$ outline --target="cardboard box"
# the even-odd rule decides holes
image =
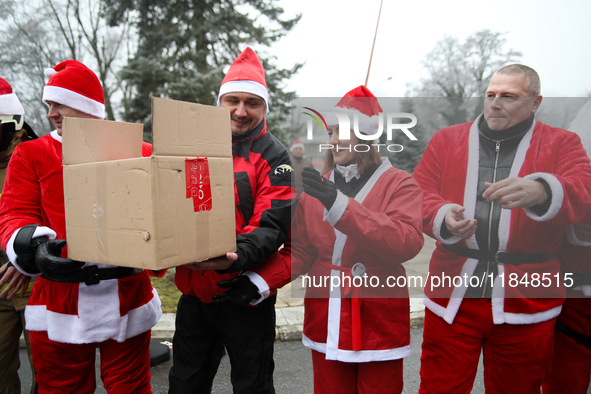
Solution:
[[[220,256],[236,250],[234,190],[229,110],[221,108],[158,98],[153,98],[153,154],[149,157],[141,157],[143,125],[91,119],[64,118],[63,127],[63,143],[64,187],[68,254],[71,259],[96,263],[151,269],[162,269]]]

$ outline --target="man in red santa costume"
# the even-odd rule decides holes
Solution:
[[[551,370],[543,386],[542,393],[547,394],[585,394],[589,390],[591,371],[591,225],[576,225],[566,227],[566,241],[561,247],[558,254],[565,277],[565,284],[567,288],[567,296],[561,312],[556,321],[554,340],[554,353]]]
[[[231,119],[232,151],[234,181],[236,246],[238,251],[221,257],[176,268],[175,282],[182,295],[178,304],[173,345],[173,364],[169,376],[169,393],[209,393],[225,348],[232,364],[231,378],[234,393],[274,393],[273,378],[273,349],[275,337],[275,296],[255,307],[214,302],[216,296],[220,294],[237,279],[240,271],[255,267],[275,253],[287,238],[291,216],[292,195],[291,178],[292,171],[287,150],[267,129],[265,116],[269,108],[269,97],[262,63],[254,51],[247,47],[233,62],[220,87],[218,106],[229,109]]]
[[[48,116],[57,129],[47,135],[17,147],[8,167],[4,192],[0,201],[0,245],[5,248],[11,263],[24,275],[38,276],[25,311],[26,327],[29,332],[40,393],[94,393],[96,386],[94,367],[96,348],[100,351],[102,380],[108,393],[150,393],[149,352],[150,328],[156,324],[161,314],[159,297],[151,285],[147,273],[138,269],[107,266],[74,261],[60,256],[66,256],[66,239],[62,163],[62,124],[64,116],[101,119],[104,115],[104,100],[102,87],[96,75],[82,63],[74,60],[67,60],[46,71],[49,80],[43,91],[43,100],[49,107]],[[143,155],[150,155],[151,148],[147,143],[143,148]]]
[[[554,254],[561,244],[564,225],[589,222],[591,218],[591,165],[578,135],[533,120],[541,102],[539,75],[529,67],[517,64],[503,67],[494,74],[487,89],[483,115],[473,122],[448,127],[435,134],[414,173],[424,192],[424,231],[438,241],[430,263],[429,279],[425,287],[426,310],[421,361],[421,393],[470,393],[482,350],[484,365],[484,382],[487,393],[538,393],[550,367],[553,349],[554,322],[561,310],[565,292],[561,278],[559,262]]]
[[[590,385],[591,369],[591,225],[585,224],[565,227],[565,240],[558,253],[567,288],[567,295],[560,314],[557,319],[555,327],[554,346],[554,354],[551,371],[543,385],[543,394],[587,394]],[[590,142],[591,132],[591,100],[580,109],[578,115],[568,129],[578,133],[588,154],[591,150]],[[591,97],[591,88],[587,90],[587,95]]]
[[[223,295],[233,302],[249,302],[258,294],[257,303],[299,276],[305,274],[307,286],[306,292],[303,343],[312,350],[315,392],[342,394],[367,393],[401,393],[403,389],[403,358],[410,355],[410,326],[408,291],[403,263],[416,255],[423,245],[422,226],[422,193],[416,181],[406,172],[393,168],[387,158],[381,157],[375,147],[369,145],[354,132],[353,122],[357,121],[359,134],[375,135],[382,110],[377,99],[365,86],[359,86],[346,94],[334,109],[347,117],[351,126],[349,136],[341,129],[336,117],[327,116],[329,143],[332,147],[327,152],[323,177],[315,169],[305,168],[302,172],[304,191],[297,207],[291,229],[291,243],[262,265],[245,274],[250,280],[234,287]],[[400,279],[404,278],[404,285],[396,286]]]

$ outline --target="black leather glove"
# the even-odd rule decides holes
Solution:
[[[226,302],[241,306],[245,306],[250,303],[253,299],[258,298],[259,294],[258,287],[252,283],[248,277],[243,275],[240,275],[231,279],[218,282],[218,287],[223,288],[229,288],[229,290],[219,295],[215,295],[212,297],[215,302]]]
[[[36,251],[39,245],[49,241],[48,237],[45,236],[33,238],[34,233],[39,224],[35,224],[33,225],[28,225],[21,228],[15,237],[13,246],[16,257],[17,255],[16,264],[24,273],[30,276],[33,275],[37,275],[41,272],[36,263],[35,259]]]
[[[85,263],[83,262],[61,257],[61,251],[66,244],[66,240],[57,239],[55,240],[51,240],[41,245],[37,249],[35,259],[37,265],[45,277],[52,280],[58,281],[66,280],[78,277],[81,273],[82,268]]]
[[[302,172],[302,179],[304,188],[304,192],[317,199],[325,206],[327,210],[330,210],[337,197],[337,189],[335,184],[331,181],[321,176],[319,172],[316,169],[305,167]]]

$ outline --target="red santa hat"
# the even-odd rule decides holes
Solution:
[[[220,101],[222,96],[227,93],[234,92],[244,92],[253,94],[259,96],[264,100],[267,114],[269,110],[269,103],[267,87],[265,79],[265,75],[263,66],[257,54],[248,46],[235,60],[230,67],[221,85],[216,105],[220,106]]]
[[[299,148],[300,148],[305,151],[305,147],[303,143],[299,140],[295,140],[291,145],[290,148],[290,152],[293,152],[294,149]]]
[[[42,101],[48,105],[52,101],[72,108],[87,114],[95,116],[99,118],[104,118],[105,112],[103,89],[95,73],[83,64],[75,60],[66,60],[53,67],[45,70],[45,75],[49,80],[44,88]]]
[[[0,115],[24,115],[24,109],[9,83],[4,79],[0,77]]]
[[[351,127],[353,127],[354,117],[357,116],[358,118],[359,131],[364,134],[371,135],[376,133],[378,126],[379,116],[383,111],[377,99],[369,89],[365,85],[360,85],[345,94],[343,98],[337,103],[335,107],[345,113],[349,118]],[[338,120],[336,116],[326,116],[327,126],[338,125]]]

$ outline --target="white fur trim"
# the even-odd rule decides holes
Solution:
[[[477,128],[478,118],[471,126],[468,138],[469,138],[468,144],[469,144],[467,169],[467,173],[464,194],[463,207],[465,208],[464,213],[464,217],[470,219],[474,219],[475,215],[477,196],[479,173],[479,148],[480,140],[478,126]],[[467,247],[473,249],[479,249],[476,239],[475,234],[466,240]]]
[[[6,253],[9,260],[19,272],[25,275],[30,276],[37,276],[41,273],[33,275],[24,271],[17,263],[17,256],[14,250],[14,241],[18,233],[22,228],[21,228],[13,232],[7,244]],[[33,234],[32,238],[37,238],[42,236],[46,236],[50,239],[55,239],[57,235],[55,231],[47,227],[42,226],[38,226],[35,230]]]
[[[534,324],[546,321],[556,317],[560,314],[562,308],[562,304],[552,309],[532,314],[518,313],[504,313],[504,322],[508,324]]]
[[[501,279],[507,275],[504,266],[500,265],[498,267],[498,274],[499,274],[495,280],[492,296],[492,306],[493,324],[533,324],[549,320],[555,317],[560,313],[562,306],[557,307],[552,309],[532,314],[524,313],[513,313],[505,312],[505,285]]]
[[[248,277],[253,284],[259,289],[260,298],[252,300],[249,305],[256,305],[268,298],[271,294],[270,289],[267,282],[258,274],[251,271],[249,271],[243,274]]]
[[[1,114],[6,115],[24,115],[24,109],[21,104],[17,97],[14,93],[0,95],[0,110]]]
[[[449,238],[446,239],[441,236],[441,231],[445,217],[447,213],[451,207],[456,206],[461,207],[457,204],[453,204],[449,203],[442,206],[438,211],[435,217],[433,225],[433,234],[437,240],[445,244],[454,244],[460,241],[462,238],[453,235]]]
[[[47,85],[44,87],[42,101],[49,106],[48,101],[52,101],[72,108],[87,114],[103,119],[105,115],[105,105],[81,94],[75,92],[58,86]]]
[[[410,345],[392,349],[370,350],[363,350],[355,351],[338,349],[333,355],[329,356],[326,352],[326,344],[313,341],[303,334],[302,339],[302,343],[307,347],[325,355],[327,360],[334,360],[344,362],[356,363],[382,361],[401,359],[410,355]]]
[[[340,335],[341,317],[341,291],[339,287],[331,288],[328,308],[327,329],[327,342],[325,346],[325,352],[327,359],[334,360],[339,359],[339,355],[342,351],[338,348]],[[391,164],[387,158],[382,158],[382,163],[354,198],[361,204],[383,173],[391,168]],[[333,227],[336,237],[333,249],[332,264],[339,267],[341,266],[342,255],[348,236]],[[335,276],[340,278],[341,271],[333,269],[331,271],[331,277]],[[334,171],[331,171],[330,180],[334,182]],[[348,200],[348,197],[343,196]]]
[[[344,107],[337,107],[323,112],[323,114],[327,124],[327,126],[340,125],[337,117],[332,111],[338,111],[346,115],[349,120],[350,130],[354,130],[355,124],[354,120],[356,116],[358,120],[357,122],[358,130],[361,134],[369,135],[373,135],[377,133],[381,122],[383,132],[383,126],[384,126],[382,117],[377,115],[370,117],[362,113],[358,110],[354,108]]]
[[[254,81],[248,80],[241,80],[237,81],[230,81],[225,83],[221,85],[217,100],[217,107],[221,106],[221,98],[224,94],[232,92],[244,92],[254,94],[260,97],[264,100],[266,108],[266,115],[269,111],[269,99],[268,92],[264,85]]]
[[[328,359],[337,359],[338,355],[340,338],[341,314],[341,308],[340,287],[332,290],[331,295],[328,301],[329,302],[327,324],[327,341],[325,354]],[[331,276],[335,276],[332,273],[340,271],[331,270]]]
[[[62,143],[62,136],[58,134],[57,130],[55,130],[50,133],[50,134],[53,139],[61,143]]]
[[[535,180],[540,178],[546,181],[549,185],[552,192],[551,203],[547,212],[541,216],[538,215],[529,208],[523,208],[529,218],[539,222],[551,220],[557,215],[562,207],[564,198],[564,191],[561,183],[554,175],[547,173],[540,173],[527,174],[524,178],[525,179]]]
[[[492,291],[492,308],[493,324],[501,324],[505,323],[504,305],[505,297],[505,285],[504,281],[505,273],[505,267],[501,264],[497,265],[498,269],[498,274],[495,280]]]
[[[337,197],[330,210],[331,211],[324,210],[325,214],[322,221],[326,221],[334,227],[338,222],[341,218],[345,211],[348,206],[349,198],[339,191],[337,191]]]
[[[579,239],[576,234],[574,230],[574,226],[572,225],[567,225],[569,226],[564,226],[564,229],[566,237],[569,243],[573,245],[580,246],[591,246],[591,241],[584,241]]]
[[[463,286],[459,287],[454,287],[450,298],[447,307],[444,307],[438,304],[426,297],[423,299],[423,303],[434,313],[444,319],[447,323],[452,324],[462,302],[467,290],[467,286]],[[464,264],[461,272],[459,276],[462,278],[466,277],[470,278],[473,274],[476,268],[478,260],[468,258]],[[462,284],[467,284],[463,281],[462,279]],[[445,276],[445,273],[441,274]]]
[[[290,150],[290,152],[293,152],[293,150],[299,147],[305,151],[305,147],[303,143],[299,142],[300,143],[295,143],[291,145]]]
[[[131,311],[125,316],[119,316],[118,285],[117,280],[101,281],[98,285],[88,286],[88,289],[82,289],[87,285],[80,283],[81,293],[86,292],[78,302],[78,315],[70,315],[47,311],[46,305],[28,305],[25,310],[26,329],[32,331],[47,331],[49,339],[58,342],[76,344],[99,342],[111,339],[121,342],[145,332],[156,325],[162,314],[159,296],[156,290],[152,291],[153,297],[149,302]],[[113,302],[117,296],[116,305],[106,305],[102,303],[108,298]],[[89,301],[88,297],[92,292],[96,298],[90,305],[83,302]],[[99,289],[95,287],[105,284]]]

